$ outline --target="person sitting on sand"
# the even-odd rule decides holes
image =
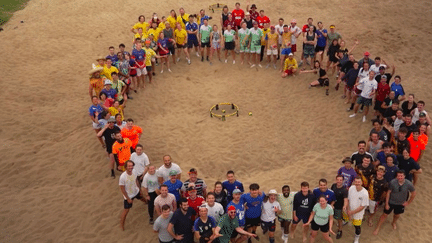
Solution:
[[[284,64],[282,78],[286,77],[290,75],[292,75],[294,76],[297,71],[298,67],[298,65],[296,59],[294,58],[292,53],[289,53],[288,56],[289,57],[285,59]]]
[[[319,77],[318,79],[314,81],[309,84],[309,88],[319,86],[325,86],[326,88],[326,95],[329,95],[329,79],[325,70],[326,69],[321,68],[321,65],[319,61],[317,59],[314,63],[314,69],[305,71],[305,70],[300,71],[300,73],[318,73]]]

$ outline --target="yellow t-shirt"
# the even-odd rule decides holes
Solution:
[[[276,33],[272,34],[269,32],[267,35],[267,44],[268,44],[267,48],[271,48],[272,49],[277,48],[278,41],[279,35],[279,34],[275,32]]]
[[[144,40],[148,38],[148,36],[147,32],[143,32],[142,35],[142,36],[138,33],[134,35],[133,42],[134,42],[136,38],[141,38],[139,39]]]
[[[145,51],[146,55],[145,63],[147,67],[153,66],[152,65],[151,60],[155,55],[156,57],[156,54],[154,50],[150,48],[145,47],[141,48]]]
[[[149,26],[149,23],[145,22],[141,23],[140,22],[136,23],[133,27],[134,30],[135,28],[135,30],[139,28],[142,28],[143,29],[143,33],[146,32]]]
[[[295,58],[291,58],[293,59],[291,60],[288,58],[287,57],[284,63],[284,71],[288,69],[288,68],[290,65],[293,69],[297,69],[298,67],[298,66],[297,62]]]
[[[119,73],[118,69],[114,66],[112,66],[109,68],[108,69],[105,65],[104,67],[104,70],[100,73],[103,75],[107,78],[112,81],[111,73],[115,72],[118,73]]]
[[[147,36],[152,35],[154,36],[154,39],[152,39],[156,42],[157,42],[159,35],[162,30],[161,28],[155,28],[157,29],[150,28],[147,33],[149,35]]]
[[[171,28],[176,29],[176,27],[177,21],[174,17],[170,16],[166,19],[170,24]]]
[[[183,29],[179,31],[177,28],[174,32],[176,43],[182,45],[186,44],[187,33],[186,30]]]
[[[160,22],[158,26],[158,28],[161,28],[162,30],[166,28],[166,26],[164,22]]]
[[[270,29],[269,28],[267,29],[262,29],[263,35],[261,39],[261,45],[266,45],[266,41],[265,38],[268,33],[270,33]]]
[[[189,14],[186,14],[186,13],[182,16],[178,15],[177,18],[177,22],[181,24],[183,30],[184,29],[186,28],[185,23],[189,22]]]
[[[288,48],[291,42],[291,37],[292,33],[290,32],[283,32],[282,37],[282,48]]]
[[[115,116],[116,114],[120,113],[120,114],[122,118],[122,120],[124,120],[123,109],[123,105],[120,105],[118,108],[118,109],[114,107],[109,107],[108,110],[111,116]]]

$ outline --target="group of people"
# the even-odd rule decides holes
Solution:
[[[394,212],[392,227],[396,230],[396,222],[407,206],[412,203],[416,194],[414,186],[422,172],[420,162],[428,141],[431,121],[423,101],[416,102],[413,94],[406,95],[401,83],[401,76],[395,75],[395,67],[388,73],[389,65],[378,56],[373,61],[369,52],[365,52],[363,58],[357,61],[352,53],[358,42],[349,51],[345,46],[345,42],[332,24],[328,32],[320,21],[315,28],[311,17],[300,30],[295,19],[287,26],[281,17],[274,26],[263,10],[257,11],[257,6],[248,4],[244,12],[237,2],[234,10],[230,13],[227,6],[223,8],[220,25],[209,26],[210,18],[202,9],[198,15],[186,14],[184,9],[180,8],[179,15],[172,9],[168,17],[159,17],[154,13],[149,23],[141,15],[131,30],[134,34],[131,53],[127,52],[125,44],[120,44],[117,53],[112,45],[109,49],[109,56],[98,58],[90,73],[89,95],[92,103],[89,109],[89,115],[100,143],[106,150],[110,160],[111,177],[116,178],[116,171],[122,171],[119,182],[124,201],[120,225],[124,231],[125,221],[134,199],[140,199],[148,204],[149,221],[161,242],[219,242],[224,243],[260,240],[255,231],[259,225],[272,243],[276,241],[274,233],[279,220],[284,243],[295,236],[295,230],[298,223],[303,223],[303,241],[314,242],[319,232],[326,241],[333,242],[331,235],[341,238],[343,225],[350,220],[356,229],[354,242],[359,242],[363,217],[368,214],[367,225],[374,226],[374,215],[380,205],[384,209],[373,233],[377,234],[389,214]],[[298,191],[294,193],[288,185],[283,185],[279,194],[275,188],[267,192],[261,191],[257,183],[250,184],[247,194],[241,181],[236,180],[233,171],[228,171],[226,182],[216,182],[211,191],[194,168],[189,170],[187,180],[181,181],[182,171],[169,155],[163,156],[163,165],[158,168],[151,164],[139,141],[143,132],[133,119],[125,119],[124,110],[133,93],[145,85],[146,75],[150,84],[156,74],[155,66],[161,64],[161,74],[165,69],[170,72],[170,56],[174,64],[180,61],[182,53],[190,65],[192,48],[202,60],[212,62],[215,51],[222,63],[221,50],[225,50],[225,64],[230,54],[234,65],[236,56],[239,52],[241,64],[247,62],[253,67],[260,67],[265,54],[267,58],[267,68],[272,65],[276,70],[279,61],[283,77],[304,73],[317,73],[319,78],[309,86],[325,86],[327,96],[329,91],[329,71],[336,74],[336,90],[344,83],[344,97],[354,112],[351,117],[364,110],[364,122],[370,105],[374,102],[375,118],[368,140],[358,142],[358,151],[343,160],[343,165],[338,171],[333,185],[328,187],[326,178],[320,179],[317,188],[310,190],[308,182],[302,182]],[[297,38],[302,42],[300,62],[293,56],[297,51]],[[327,65],[322,65],[326,53]],[[394,75],[394,83],[389,84]]]

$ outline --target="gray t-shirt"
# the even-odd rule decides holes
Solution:
[[[157,170],[156,173],[152,175],[147,172],[143,178],[142,187],[147,188],[149,193],[153,192],[157,189],[158,189],[160,185],[158,181]]]
[[[170,221],[173,215],[173,212],[170,212],[169,216],[165,219],[161,216],[158,217],[155,221],[153,226],[153,230],[158,231],[158,236],[161,242],[169,242],[173,240],[174,238],[168,233],[167,228]]]
[[[397,205],[401,205],[407,201],[408,196],[408,192],[412,192],[416,190],[415,189],[413,185],[409,180],[405,180],[404,184],[400,185],[397,179],[393,179],[390,183],[389,186],[389,190],[391,190],[391,192],[389,202],[391,204]]]

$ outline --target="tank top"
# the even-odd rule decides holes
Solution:
[[[221,37],[219,32],[217,31],[218,32],[213,32],[213,37],[212,42],[215,44],[217,44],[219,41]]]
[[[314,35],[309,35],[309,32],[307,32],[306,37],[307,41],[314,41],[315,39],[315,33],[312,34]],[[312,44],[304,44],[307,46],[315,46]]]
[[[375,161],[376,159],[377,153],[377,149],[378,151],[381,147],[379,141],[378,144],[374,146],[372,141],[370,141],[369,144],[370,151],[369,152],[372,156]]]

